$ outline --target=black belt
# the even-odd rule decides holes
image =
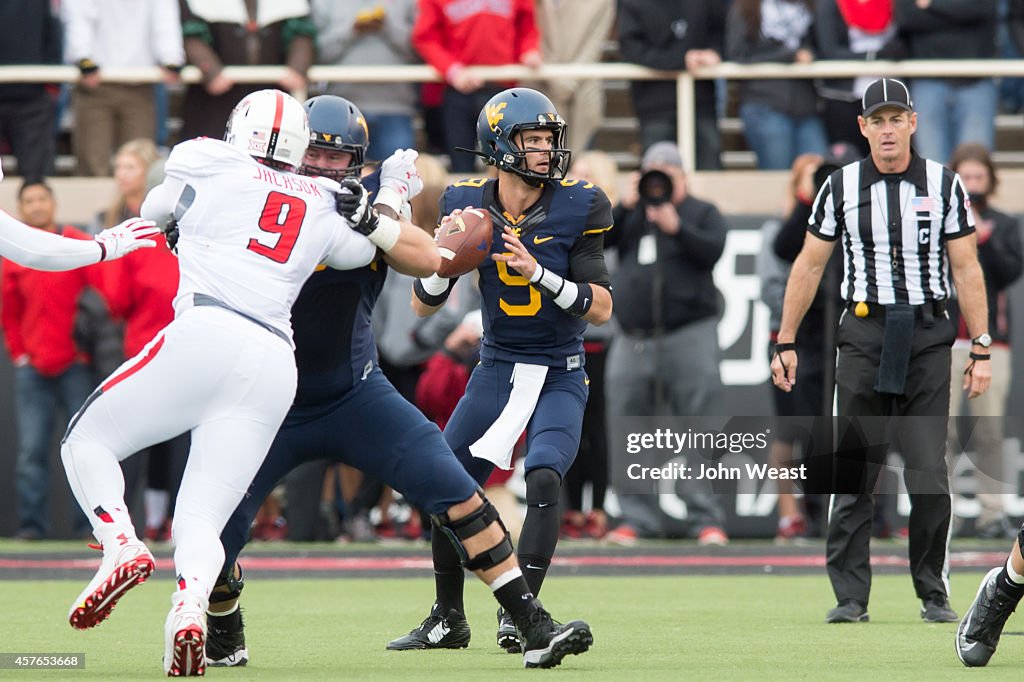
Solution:
[[[240,311],[211,296],[199,293],[193,294],[193,305],[197,307],[204,306],[217,307],[227,310],[236,314],[272,333],[291,345],[291,341],[285,333],[279,329],[250,315]]]
[[[856,302],[847,302],[846,309],[856,317],[884,319],[886,306],[878,303]],[[946,300],[934,300],[915,306],[915,319],[920,320],[928,320],[945,316],[947,308]]]

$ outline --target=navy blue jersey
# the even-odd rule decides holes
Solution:
[[[611,206],[604,192],[592,183],[575,180],[546,182],[540,199],[519,216],[512,216],[499,204],[496,180],[476,179],[457,182],[447,188],[440,202],[440,216],[446,216],[454,210],[468,207],[487,208],[494,223],[492,253],[504,253],[503,227],[512,227],[533,257],[547,269],[572,281],[596,283],[608,287],[602,252],[603,234],[612,227]],[[479,269],[484,332],[480,359],[531,363],[574,370],[583,364],[582,333],[587,323],[566,313],[516,271],[505,264],[486,259]],[[592,266],[595,259],[599,261],[597,269]]]
[[[371,322],[372,311],[386,278],[387,266],[379,256],[369,266],[347,271],[340,271],[322,267],[310,277],[302,289],[292,309],[292,314],[298,382],[295,404],[322,402],[336,398],[352,388],[355,383],[367,375],[377,363],[376,347]],[[379,171],[360,180],[372,196],[379,186]]]

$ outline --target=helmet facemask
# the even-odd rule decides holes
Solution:
[[[327,152],[339,152],[351,154],[351,160],[345,169],[330,168],[304,163],[299,172],[309,176],[320,176],[340,182],[347,177],[359,177],[365,164],[365,154],[369,144],[369,131],[364,117],[357,107],[347,99],[334,95],[322,95],[308,99],[304,105],[309,117],[310,127],[309,148]]]

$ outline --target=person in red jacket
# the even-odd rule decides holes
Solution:
[[[48,514],[49,466],[56,412],[59,405],[69,419],[77,411],[93,389],[92,380],[83,355],[76,345],[72,334],[78,299],[84,287],[95,282],[95,267],[59,272],[47,272],[30,269],[5,258],[2,269],[0,300],[0,322],[9,354],[15,367],[16,415],[19,438],[19,448],[15,471],[18,499],[18,537],[24,539],[43,539],[49,532]],[[50,187],[41,181],[23,184],[18,193],[18,207],[22,221],[32,227],[68,238],[91,240],[91,236],[69,226],[58,226],[55,221],[56,202]],[[74,522],[76,534],[81,535],[90,531],[87,519],[77,510]]]
[[[445,146],[450,155],[456,146],[471,149],[476,147],[476,123],[479,112],[492,96],[514,84],[506,83],[487,84],[466,70],[467,66],[513,64],[520,63],[535,69],[541,65],[540,36],[535,19],[534,0],[511,0],[501,3],[481,3],[474,0],[420,0],[418,16],[412,32],[413,45],[424,61],[436,69],[446,82],[442,111],[445,128]],[[451,170],[460,174],[474,171],[474,158],[468,154],[452,154]]]
[[[178,290],[179,278],[178,258],[170,251],[163,234],[152,238],[158,244],[155,248],[137,252],[102,267],[100,275],[100,288],[112,317],[125,320],[123,358],[134,358],[155,335],[174,319],[173,300]],[[189,437],[187,433],[147,448],[145,463],[145,491],[143,497],[146,521],[145,535],[148,540],[168,541],[170,537],[170,513],[183,470],[188,451]]]

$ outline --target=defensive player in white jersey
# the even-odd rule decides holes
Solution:
[[[150,248],[156,246],[155,242],[146,238],[160,232],[153,222],[133,218],[98,233],[92,241],[67,238],[33,228],[0,211],[0,256],[28,268],[47,271],[58,271],[69,270],[121,257],[139,248]],[[5,177],[0,168],[0,181]]]
[[[72,420],[62,443],[62,458],[75,498],[89,517],[104,554],[99,571],[71,608],[70,625],[81,630],[102,622],[125,591],[145,580],[154,568],[153,556],[136,536],[123,499],[124,484],[118,461],[157,442],[191,430],[191,449],[178,496],[172,529],[178,585],[165,626],[164,670],[171,676],[204,674],[205,612],[225,555],[218,536],[260,466],[293,399],[296,388],[290,310],[305,280],[321,262],[338,270],[364,266],[397,238],[399,223],[368,208],[365,193],[336,195],[337,184],[295,175],[310,138],[305,110],[294,99],[274,89],[249,94],[234,109],[223,141],[202,138],[177,144],[166,161],[166,180],[146,197],[141,213],[163,225],[173,216],[179,232],[180,286],[174,302],[175,320],[98,388]]]

